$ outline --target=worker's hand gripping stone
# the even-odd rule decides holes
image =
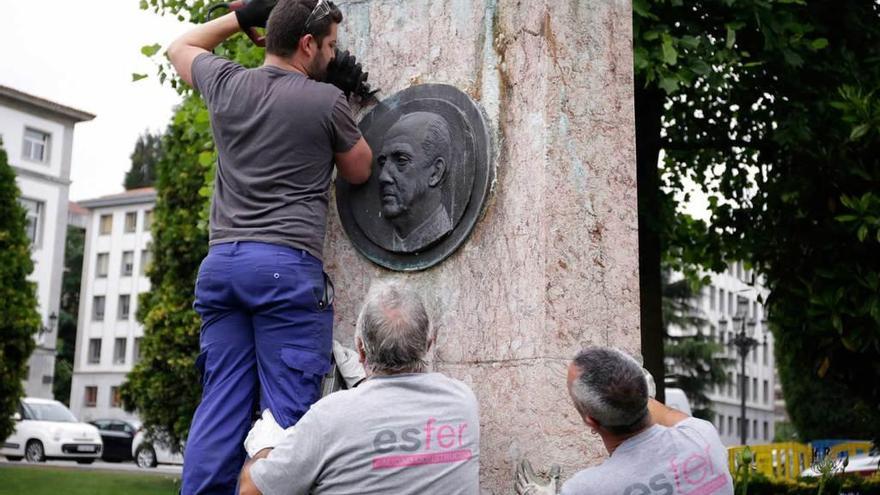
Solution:
[[[556,495],[559,487],[559,480],[561,471],[560,466],[554,464],[551,468],[549,475],[549,480],[545,480],[540,476],[535,473],[530,463],[527,459],[523,459],[517,467],[515,485],[515,493],[518,495]]]

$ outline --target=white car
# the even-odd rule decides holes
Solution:
[[[844,468],[841,460],[838,460],[835,467],[835,473],[857,474],[863,476],[868,477],[880,471],[880,452],[875,449],[873,452],[854,455],[850,457],[845,468]],[[816,466],[807,469],[801,473],[800,477],[817,477],[821,475]]]
[[[25,458],[30,462],[43,462],[48,459],[63,459],[72,460],[88,465],[101,456],[103,444],[97,428],[87,423],[79,422],[67,407],[58,401],[35,398],[25,398],[20,401],[19,412],[15,413],[16,427],[11,436],[4,441],[0,454],[12,462]]]
[[[179,453],[173,453],[158,442],[147,440],[146,436],[146,432],[143,428],[139,428],[132,442],[132,456],[139,467],[144,468],[151,468],[157,466],[157,464],[183,464],[183,456]],[[181,446],[181,453],[183,449]]]

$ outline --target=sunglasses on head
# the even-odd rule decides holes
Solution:
[[[318,2],[312,10],[306,20],[303,30],[303,35],[309,30],[311,23],[319,21],[330,14],[331,10],[330,3],[328,0],[319,0]]]

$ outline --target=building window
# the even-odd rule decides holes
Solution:
[[[147,248],[142,250],[141,252],[140,271],[141,275],[145,276],[147,275],[147,271],[150,267],[151,263],[151,252],[149,246]]]
[[[84,396],[84,407],[95,407],[97,403],[97,386],[86,386]]]
[[[728,292],[728,310],[731,314],[735,316],[738,309],[738,307],[734,306],[735,302],[734,301],[734,295],[732,292]]]
[[[96,260],[96,270],[95,274],[96,278],[104,278],[108,276],[109,266],[109,253],[98,253]]]
[[[125,338],[116,338],[114,345],[114,353],[113,364],[124,364],[126,355],[127,339]]]
[[[727,420],[727,434],[730,435],[733,433],[733,417],[728,415]]]
[[[43,375],[42,378],[42,382],[44,385],[48,385],[53,383],[53,376],[51,375]]]
[[[762,351],[763,363],[765,366],[768,365],[768,355],[769,351],[767,345],[762,346],[763,350]]]
[[[118,305],[118,320],[128,320],[130,313],[130,295],[125,294],[119,296]]]
[[[736,423],[736,437],[740,437],[742,433],[742,427],[743,425],[742,418],[737,418]],[[746,435],[747,437],[747,433],[746,431]]]
[[[44,203],[39,201],[24,198],[20,198],[20,203],[26,211],[26,233],[31,244],[37,248],[41,245],[42,238]]]
[[[718,429],[719,435],[723,435],[724,433],[724,415],[719,415]]]
[[[769,401],[769,384],[768,380],[763,380],[763,403],[767,404]]]
[[[105,296],[94,296],[93,301],[93,321],[103,321],[105,312]]]
[[[723,314],[727,314],[725,312],[725,304],[726,300],[725,295],[725,290],[723,289],[719,289],[719,312]]]
[[[727,380],[728,390],[728,396],[732,396],[735,394],[734,393],[733,389],[735,384],[732,372],[728,372]]]
[[[110,408],[117,408],[121,407],[121,401],[120,386],[110,386]]]
[[[125,216],[124,231],[126,233],[132,233],[136,231],[137,221],[137,210],[132,212],[127,212]]]
[[[758,379],[756,378],[752,378],[752,398],[753,402],[757,402],[758,398]]]
[[[769,425],[768,421],[764,421],[763,424],[763,438],[765,441],[769,440]]]
[[[144,213],[143,222],[143,226],[142,230],[145,232],[149,232],[151,228],[152,223],[153,211],[151,210],[145,210]]]
[[[121,276],[125,277],[127,276],[131,276],[133,272],[134,258],[134,251],[125,251],[122,253]]]
[[[93,338],[89,340],[89,345],[88,364],[99,364],[100,362],[102,342],[100,338]]]
[[[112,214],[106,214],[100,216],[99,227],[99,235],[107,235],[111,234],[112,230],[113,217]]]
[[[752,435],[754,439],[758,439],[758,422],[755,418],[752,422]]]
[[[24,133],[23,154],[23,158],[32,161],[43,163],[48,162],[50,134],[33,129],[26,128]]]
[[[133,348],[133,364],[137,364],[141,358],[141,348],[142,338],[139,337],[134,339]]]
[[[716,307],[716,290],[714,286],[709,286],[708,289],[709,289],[710,301],[710,309],[715,311]]]

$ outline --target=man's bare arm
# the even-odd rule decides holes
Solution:
[[[673,426],[688,418],[689,416],[677,410],[668,407],[652,398],[648,398],[648,406],[649,412],[654,423],[669,427]]]
[[[272,450],[272,448],[268,448],[261,450],[252,458],[247,461],[244,466],[241,473],[239,483],[239,495],[261,495],[261,493],[254,483],[250,475],[250,469],[252,464],[257,460],[267,457]]]
[[[339,175],[348,182],[352,184],[360,184],[366,182],[369,178],[371,174],[372,156],[372,151],[365,139],[362,136],[349,151],[341,153],[335,153],[335,161]]]
[[[168,48],[166,54],[180,77],[192,87],[192,75],[191,71],[193,61],[199,54],[211,51],[228,38],[239,31],[239,24],[234,13],[230,13],[204,24],[199,25],[185,33],[174,41]]]

